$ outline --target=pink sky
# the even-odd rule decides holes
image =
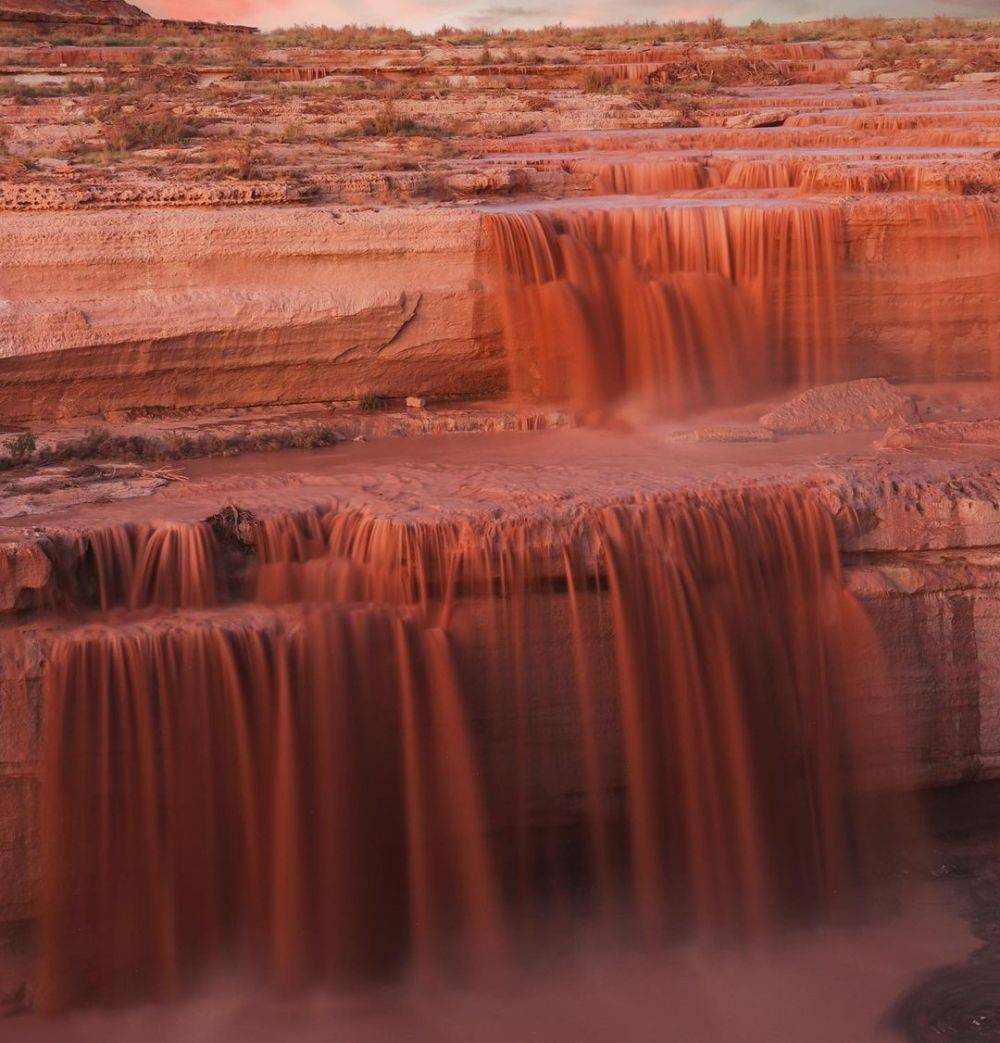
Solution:
[[[931,15],[937,13],[985,17],[1000,14],[1000,0],[875,0],[838,0],[833,7],[828,0],[724,0],[670,3],[659,0],[586,0],[580,3],[563,0],[149,0],[144,4],[139,0],[139,5],[159,16],[236,22],[269,28],[298,24],[345,24],[400,25],[416,30],[432,30],[445,23],[462,27],[536,26],[558,22],[579,25],[613,22],[702,18],[716,14],[733,24],[742,24],[758,16],[773,21],[819,18],[837,14]]]

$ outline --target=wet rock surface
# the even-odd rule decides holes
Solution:
[[[964,963],[943,967],[927,974],[894,1005],[886,1021],[911,1043],[935,1043],[942,1040],[969,1043],[1000,1039],[1000,845],[996,809],[1000,800],[1000,784],[967,787],[961,792],[964,802],[955,793],[937,798],[939,816],[950,807],[948,817],[966,821],[961,825],[938,823],[943,830],[939,851],[943,858],[934,875],[949,882],[960,898],[974,935],[982,943]]]

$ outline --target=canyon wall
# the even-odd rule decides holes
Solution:
[[[0,310],[0,413],[9,420],[98,414],[143,407],[223,406],[359,399],[366,395],[492,396],[505,390],[506,376],[498,318],[490,290],[491,264],[481,213],[458,206],[357,211],[291,206],[218,210],[112,210],[99,213],[0,214]],[[996,374],[998,299],[990,290],[1000,279],[1000,207],[981,198],[919,199],[871,197],[827,204],[840,209],[842,233],[836,307],[846,376],[877,374],[899,379],[987,377]],[[809,308],[808,291],[793,306]]]
[[[9,418],[88,414],[146,406],[177,407],[355,399],[367,394],[491,394],[503,386],[503,367],[496,324],[484,316],[488,307],[477,254],[478,220],[460,211],[391,211],[342,214],[330,209],[289,207],[201,211],[138,210],[95,214],[0,215],[0,283],[5,319],[0,341],[0,412]]]

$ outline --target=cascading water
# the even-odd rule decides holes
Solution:
[[[98,604],[106,610],[117,605],[126,605],[133,609],[154,605],[162,608],[205,607],[214,604],[217,598],[213,540],[210,527],[205,523],[190,525],[163,523],[147,524],[96,530],[83,538],[79,556],[91,558],[96,582]]]
[[[845,654],[869,639],[841,582],[832,519],[812,494],[792,489],[747,489],[615,504],[566,519],[402,523],[350,510],[318,510],[258,522],[254,601],[273,605],[204,611],[203,554],[160,554],[149,588],[179,592],[200,610],[138,623],[92,625],[54,643],[45,688],[41,1004],[53,1010],[78,1001],[175,994],[222,965],[279,985],[378,979],[409,972],[494,967],[560,902],[645,939],[754,936],[781,923],[831,914],[862,896],[871,860],[894,849],[896,819],[865,817],[858,705],[849,699]],[[562,669],[524,645],[526,634],[547,635],[543,647],[571,649],[561,785],[579,796],[559,822],[537,814],[547,772],[534,707]],[[188,539],[174,530],[149,534],[144,546],[183,546]],[[124,538],[110,543],[132,562],[135,548]],[[506,739],[494,730],[503,720],[514,724]]]
[[[552,677],[518,661],[525,633],[549,629],[551,647],[566,643],[568,626],[575,651],[575,787],[583,794],[592,898],[621,909],[622,895],[610,898],[609,794],[625,787],[630,853],[624,891],[644,932],[713,928],[752,930],[780,920],[796,907],[818,909],[854,893],[861,857],[873,840],[859,817],[856,768],[859,708],[848,705],[845,649],[866,647],[873,665],[879,657],[858,605],[842,589],[835,536],[829,515],[815,498],[792,488],[650,500],[596,511],[562,525],[547,519],[502,526],[392,522],[356,512],[324,512],[266,522],[257,596],[274,599],[372,596],[421,607],[435,621],[461,622],[463,601],[490,606],[481,626],[499,637],[487,673],[499,676],[505,713],[520,721]],[[536,745],[529,723],[518,736],[511,762],[493,784],[523,810],[532,800],[528,750]],[[517,866],[541,864],[540,838],[513,815]],[[594,611],[615,636],[611,670],[590,655]],[[555,622],[534,603],[539,595],[565,603],[566,621]],[[883,736],[886,757],[897,735],[890,726]]]
[[[432,967],[453,955],[481,963],[501,957],[502,926],[462,704],[445,635],[375,607],[313,608],[253,614],[239,626],[209,617],[178,625],[146,623],[119,630],[95,627],[53,646],[46,686],[43,792],[44,884],[39,1002],[51,1010],[76,1002],[174,994],[219,962],[288,987],[319,979],[346,982],[401,966]]]
[[[511,388],[515,396],[569,401],[585,413],[631,400],[654,412],[678,413],[747,399],[777,385],[829,380],[841,375],[835,317],[835,288],[839,241],[839,213],[836,207],[788,204],[720,207],[680,205],[491,213],[485,220],[497,271],[498,297],[508,352]]]
[[[712,182],[712,170],[707,164],[699,160],[653,160],[644,162],[621,162],[608,164],[589,162],[576,162],[573,168],[583,173],[593,174],[595,179],[595,190],[601,194],[628,194],[632,195],[661,194],[677,191],[687,191],[705,188]]]

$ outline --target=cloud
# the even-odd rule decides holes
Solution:
[[[476,11],[466,19],[484,24],[492,24],[509,25],[519,20],[534,19],[548,19],[553,17],[554,12],[551,8],[529,7],[515,5],[495,4]]]

